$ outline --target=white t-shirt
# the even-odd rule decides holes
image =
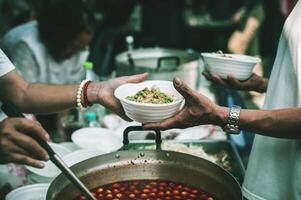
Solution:
[[[58,84],[67,84],[80,82],[85,76],[85,72],[83,65],[87,58],[89,53],[87,49],[82,50],[76,53],[69,58],[62,61],[58,62],[51,56],[44,44],[40,39],[37,21],[29,22],[16,27],[8,32],[3,39],[3,50],[11,60],[16,67],[16,69],[25,80],[29,82],[36,82]]]
[[[14,69],[14,66],[7,57],[1,49],[0,50],[0,77],[3,76]]]
[[[301,200],[301,140],[293,139],[281,139],[256,135],[251,153],[243,187],[244,196],[251,200],[281,200],[285,199],[290,200]],[[268,87],[264,109],[277,109],[301,106],[301,2],[299,1],[285,23],[279,43],[278,50]]]

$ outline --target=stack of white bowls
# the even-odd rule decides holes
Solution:
[[[60,172],[60,171],[51,161],[47,161],[46,163],[45,161],[45,167],[41,169],[29,166],[25,166],[28,171],[28,179],[29,183],[50,183]],[[49,144],[54,151],[61,157],[62,157],[70,153],[71,153],[71,151],[65,147],[61,145],[53,143],[49,143]]]
[[[257,63],[261,62],[260,58],[245,55],[233,54],[208,53],[201,53],[203,59],[205,64],[205,69],[212,74],[217,75],[224,79],[227,79],[228,75],[233,75],[236,79],[241,80],[246,80],[252,75],[253,69]]]
[[[6,196],[5,200],[46,200],[46,196],[48,188],[49,188],[49,184],[33,184],[31,185],[23,186],[12,191]]]
[[[115,97],[119,99],[124,109],[127,116],[133,120],[137,122],[144,123],[159,122],[163,120],[171,117],[175,115],[180,108],[183,102],[183,98],[177,91],[174,87],[172,82],[168,81],[146,81],[144,82],[135,84],[131,83],[122,85],[115,90]],[[172,103],[162,104],[158,104],[140,103],[128,100],[126,97],[135,95],[139,91],[140,91],[147,87],[151,88],[152,86],[156,86],[160,88],[161,91],[173,97],[174,101]]]

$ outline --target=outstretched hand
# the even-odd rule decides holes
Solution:
[[[216,75],[209,74],[208,72],[202,72],[202,73],[206,79],[210,81],[223,87],[229,88],[237,90],[250,91],[254,91],[262,93],[266,92],[268,81],[268,80],[262,77],[257,75],[254,72],[251,76],[251,77],[246,80],[242,81],[237,80],[237,79],[230,75],[226,78],[228,79],[223,79],[220,77]]]
[[[104,106],[124,119],[124,120],[131,121],[131,119],[130,119],[126,116],[121,104],[118,99],[114,96],[114,93],[115,89],[121,85],[128,83],[138,83],[143,81],[147,79],[148,74],[144,72],[144,74],[135,75],[131,76],[126,76],[117,78],[95,84],[99,84],[97,91],[96,89],[97,95],[97,101]]]
[[[163,130],[175,128],[185,128],[205,124],[212,124],[221,125],[224,123],[220,116],[220,107],[212,102],[206,97],[192,90],[188,85],[178,78],[174,78],[174,85],[176,89],[185,99],[185,105],[174,117],[170,118],[158,123],[152,123],[144,125],[144,128],[149,129],[158,129]]]

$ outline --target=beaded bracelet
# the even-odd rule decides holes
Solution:
[[[92,106],[92,104],[88,99],[87,94],[87,90],[89,85],[92,81],[91,82],[90,80],[86,82],[83,87],[83,95],[84,103],[84,107]]]
[[[81,96],[83,93],[83,89],[84,85],[90,80],[83,80],[80,84],[78,88],[76,97],[77,107],[81,110],[85,110],[85,108],[86,106],[82,104],[81,100]]]

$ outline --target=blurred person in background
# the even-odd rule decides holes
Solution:
[[[18,71],[24,79],[30,82],[55,83],[60,84],[73,83],[81,80],[84,76],[83,64],[86,60],[89,52],[88,46],[92,39],[94,30],[96,25],[96,22],[91,1],[77,0],[45,0],[39,3],[37,14],[37,21],[30,22],[19,26],[11,30],[4,36],[3,41],[4,51],[15,65]]]
[[[32,83],[37,82],[59,84],[66,84],[75,83],[81,80],[85,77],[85,72],[83,65],[87,59],[89,52],[88,46],[92,40],[97,23],[94,13],[94,5],[92,0],[44,0],[37,3],[37,20],[23,24],[12,29],[3,37],[3,49],[16,67],[17,70],[25,80]],[[48,132],[57,132],[60,128],[60,115],[49,115],[47,116],[36,116]]]
[[[1,23],[0,30],[0,41],[5,33],[12,28],[16,26],[27,22],[35,19],[36,15],[35,10],[36,0],[0,0],[0,25]]]

